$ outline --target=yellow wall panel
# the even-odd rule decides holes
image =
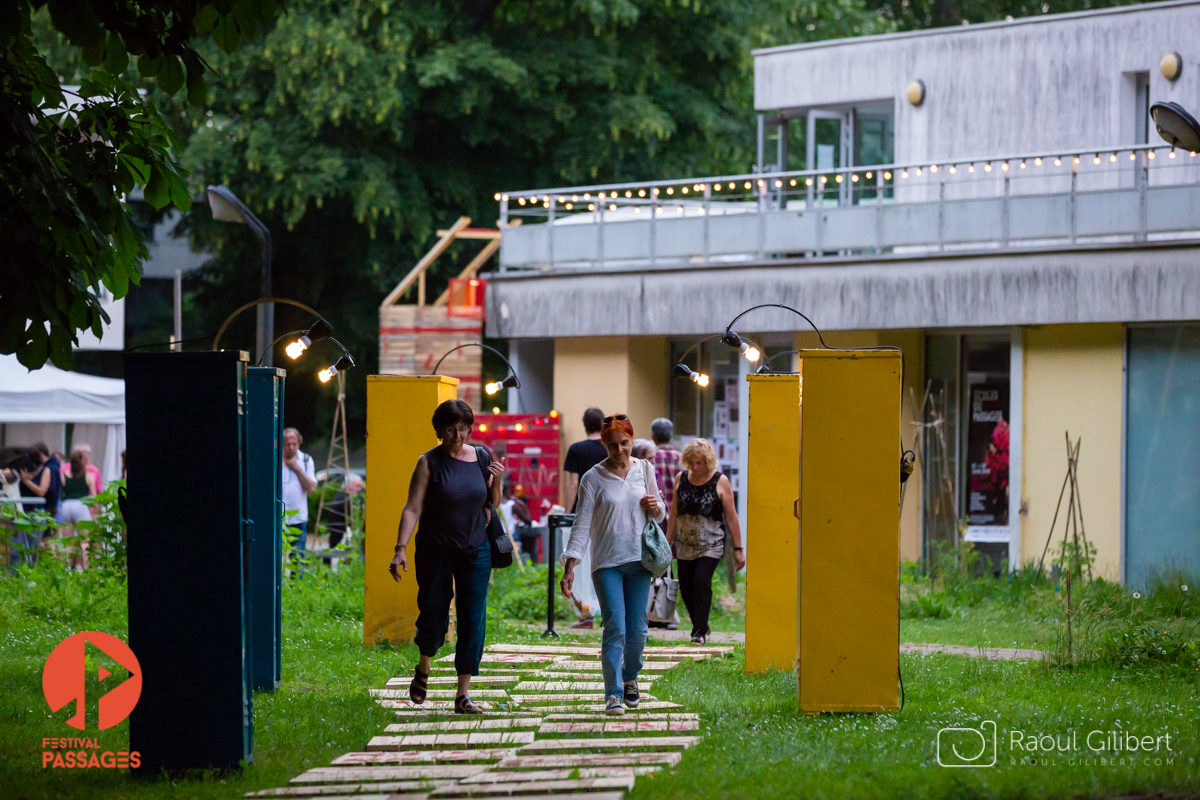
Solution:
[[[905,353],[904,384],[902,389],[901,436],[905,449],[913,449],[917,431],[912,422],[916,419],[926,386],[924,371],[925,356],[924,349],[926,331],[909,329],[881,330],[829,331],[823,334],[827,343],[834,347],[897,346]],[[921,507],[923,473],[919,460],[906,485],[901,513],[901,560],[917,562],[921,557],[922,528]],[[795,334],[795,346],[797,350],[814,349],[820,347],[816,334],[811,331],[802,331]]]
[[[628,399],[625,410],[629,416],[638,437],[651,439],[650,424],[656,417],[668,417],[671,373],[669,341],[664,337],[631,337],[628,341]],[[612,410],[605,409],[606,413],[620,413],[621,409],[614,406]]]
[[[748,572],[746,586],[746,632],[745,667],[747,672],[760,672],[769,669],[792,669],[796,658],[798,522],[794,514],[794,503],[799,493],[800,397],[798,375],[749,375],[747,499],[747,525],[752,519],[754,538],[747,541]]]
[[[395,582],[385,567],[393,557],[401,514],[407,499],[407,491],[418,457],[439,443],[430,424],[433,413],[440,402],[457,397],[458,379],[444,377],[368,376],[367,381],[367,461],[366,518],[370,520],[365,539],[365,558],[364,643],[371,646],[385,640],[391,643],[408,642],[414,637],[417,613],[415,572],[413,566],[416,536],[408,543],[409,572],[401,572],[401,582]]]
[[[798,698],[803,712],[898,710],[899,584],[899,496],[901,356],[896,351],[850,352],[815,350],[801,353],[802,389],[800,452],[800,538],[799,557]]]
[[[1072,441],[1082,437],[1079,465],[1079,484],[1087,536],[1098,549],[1094,573],[1112,581],[1120,578],[1120,559],[1123,373],[1125,332],[1122,324],[1036,326],[1024,330],[1025,379],[1024,383],[1022,501],[1028,509],[1021,522],[1021,561],[1041,558],[1067,467],[1064,431],[1069,431]],[[1067,506],[1065,496],[1054,540],[1060,539]]]
[[[554,406],[560,414],[565,446],[583,439],[585,435],[581,419],[584,411],[590,407],[600,407],[606,414],[628,413],[629,389],[628,337],[576,337],[555,339],[554,392]]]

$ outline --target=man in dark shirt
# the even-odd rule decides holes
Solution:
[[[570,513],[574,513],[580,479],[582,475],[607,457],[607,450],[599,439],[604,413],[599,408],[589,408],[584,413],[582,419],[586,436],[584,440],[572,444],[568,450],[564,463],[564,469],[566,480],[565,507]]]

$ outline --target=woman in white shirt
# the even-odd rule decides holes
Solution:
[[[593,580],[601,609],[604,629],[601,656],[607,714],[623,714],[622,699],[629,708],[637,707],[640,697],[637,681],[648,627],[647,608],[652,574],[642,566],[642,532],[649,518],[661,522],[666,517],[651,463],[631,456],[635,433],[626,414],[604,417],[600,436],[609,457],[588,471],[580,480],[575,522],[562,557],[565,569],[561,584],[562,592],[569,597],[576,568],[590,539]]]

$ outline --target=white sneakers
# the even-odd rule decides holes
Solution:
[[[605,709],[605,714],[613,716],[623,715],[625,712],[620,696],[613,695],[608,697]]]

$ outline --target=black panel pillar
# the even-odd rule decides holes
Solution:
[[[128,485],[127,489],[129,644],[141,664],[144,688],[130,719],[130,749],[141,753],[141,772],[153,773],[161,769],[234,768],[253,759],[251,692],[249,676],[249,604],[244,592],[248,562],[248,526],[244,521],[246,474],[244,460],[247,354],[239,351],[131,354],[125,356]]]

